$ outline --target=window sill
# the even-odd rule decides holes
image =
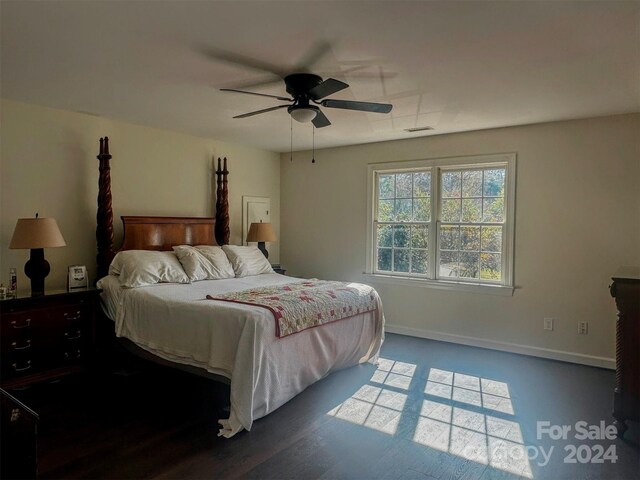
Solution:
[[[484,284],[427,279],[421,279],[399,276],[367,273],[363,273],[364,277],[375,283],[377,282],[386,284],[410,286],[464,292],[487,294],[506,296],[512,296],[515,288],[510,286]]]

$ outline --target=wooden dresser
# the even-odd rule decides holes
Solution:
[[[48,380],[84,370],[90,365],[95,343],[95,317],[99,290],[92,288],[71,291],[48,291],[43,296],[31,297],[29,291],[12,298],[0,299],[0,377],[2,387],[8,389],[22,387],[39,381]]]
[[[610,288],[611,294],[615,299],[618,312],[618,317],[616,327],[616,385],[614,393],[614,406],[613,415],[616,420],[614,424],[618,430],[618,435],[622,436],[627,429],[626,420],[640,420],[640,267],[621,267],[612,278],[613,282]]]

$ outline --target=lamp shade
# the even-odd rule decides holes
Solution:
[[[10,249],[32,249],[56,247],[62,247],[66,245],[65,241],[58,227],[56,220],[52,218],[22,218],[17,221],[13,236],[9,246]]]
[[[271,223],[252,223],[249,229],[246,240],[248,242],[271,242],[276,241],[276,236]]]

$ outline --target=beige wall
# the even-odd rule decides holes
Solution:
[[[231,242],[237,244],[241,241],[242,195],[271,197],[272,218],[277,235],[279,231],[280,158],[278,154],[228,143],[133,125],[93,116],[3,100],[1,104],[1,120],[2,124],[0,153],[1,217],[0,280],[7,284],[9,267],[18,267],[20,285],[29,286],[22,270],[29,254],[27,250],[7,250],[17,218],[33,216],[38,211],[41,217],[55,217],[67,243],[67,247],[47,249],[44,254],[51,265],[51,272],[46,282],[47,288],[66,287],[66,266],[74,264],[86,264],[92,279],[95,274],[95,224],[98,170],[98,138],[107,134],[111,139],[113,207],[116,231],[116,247],[121,240],[121,215],[164,215],[213,216],[215,195],[214,157],[225,156],[229,159]],[[270,259],[275,263],[279,257],[279,242],[270,247]]]
[[[607,289],[612,274],[619,265],[640,264],[640,115],[636,114],[436,136],[316,151],[316,164],[311,164],[309,152],[296,154],[292,163],[284,153],[281,162],[281,262],[292,274],[372,283],[382,296],[388,326],[396,331],[608,366],[614,354],[615,307]],[[494,153],[517,152],[515,276],[516,291],[512,297],[438,290],[429,288],[391,285],[377,282],[361,275],[365,267],[367,163]],[[557,317],[554,332],[543,331],[543,317]],[[577,321],[588,320],[590,330],[587,336],[577,334]]]

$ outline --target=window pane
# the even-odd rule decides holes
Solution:
[[[440,256],[440,260],[439,277],[456,277],[458,269],[458,252],[441,252]]]
[[[411,273],[426,274],[428,270],[428,254],[427,250],[412,250],[412,254]]]
[[[375,198],[378,217],[375,225],[376,270],[384,272],[395,272],[425,276],[429,274],[429,265],[436,277],[466,280],[474,282],[500,282],[503,276],[502,272],[503,238],[506,226],[506,165],[477,164],[469,166],[436,166],[437,178],[432,176],[433,168],[410,172],[400,171],[377,174],[378,187]],[[438,198],[431,199],[433,181],[437,182]],[[428,230],[434,220],[440,220],[435,232]],[[430,211],[435,207],[438,217],[433,218]],[[430,235],[436,234],[438,240],[431,243]],[[431,265],[438,258],[437,265]]]
[[[379,225],[377,228],[377,239],[378,247],[392,247],[392,243],[393,235],[392,226],[388,225]]]
[[[387,271],[391,271],[392,263],[392,249],[388,248],[378,248],[377,269],[380,270]]]
[[[501,255],[492,253],[480,253],[480,267],[481,265],[480,277],[481,279],[494,280],[501,280]]]
[[[394,238],[393,247],[402,247],[404,248],[409,247],[410,233],[410,226],[406,225],[394,225]]]
[[[431,202],[430,198],[426,197],[424,198],[414,198],[413,203],[413,221],[430,221],[430,216]]]
[[[501,252],[502,248],[502,227],[496,226],[483,226],[482,229],[482,252]]]
[[[459,222],[461,217],[461,199],[442,199],[442,205],[441,220],[445,222]]]
[[[405,174],[396,174],[396,198],[412,198],[412,173],[407,173]]]
[[[460,255],[460,271],[459,276],[466,278],[479,278],[479,253],[461,252]]]
[[[441,177],[442,179],[442,191],[441,196],[445,198],[459,198],[461,194],[461,174],[460,170],[455,172],[443,172]]]
[[[482,198],[476,199],[462,199],[462,221],[465,222],[474,222],[474,223],[482,221]]]
[[[460,229],[460,234],[461,250],[480,251],[480,227],[475,227],[462,226]]]
[[[504,196],[504,184],[505,174],[506,170],[503,168],[498,169],[484,170],[484,196]]]
[[[440,248],[444,250],[458,250],[460,246],[459,237],[459,226],[442,226],[440,233]]]
[[[414,188],[413,197],[419,197],[430,196],[431,184],[431,174],[428,172],[421,172],[419,173],[414,173]]]
[[[401,199],[399,200],[395,200],[395,220],[400,221],[410,221],[412,214],[412,199]]]
[[[417,248],[424,249],[428,248],[428,228],[430,227],[426,226],[412,226],[411,239],[411,248]]]
[[[379,175],[379,199],[388,199],[394,197],[395,187],[395,175]]]
[[[378,221],[384,222],[393,221],[394,219],[394,200],[379,200],[378,205]]]
[[[504,218],[504,200],[503,196],[498,198],[483,198],[484,205],[483,214],[483,222],[502,222]]]
[[[482,170],[468,170],[462,172],[462,197],[482,197]]]
[[[394,266],[393,270],[397,272],[409,272],[409,267],[410,249],[394,249]]]

